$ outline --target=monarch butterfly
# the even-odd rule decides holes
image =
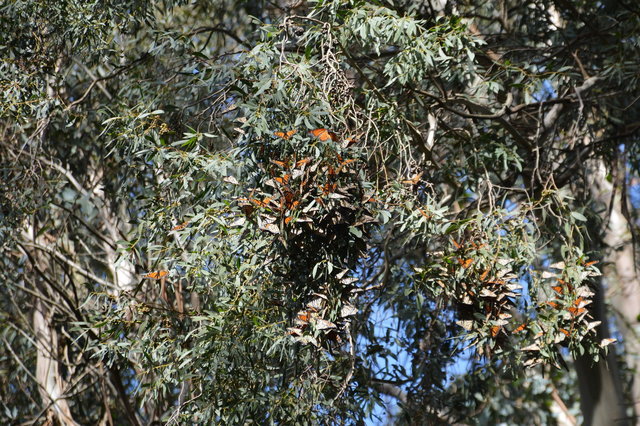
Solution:
[[[323,186],[320,186],[320,188],[323,192],[323,195],[326,195],[332,193],[336,190],[337,186],[337,184],[336,183],[330,184],[332,183],[328,183]]]
[[[568,310],[572,316],[576,317],[586,311],[586,309],[581,307],[570,307],[566,310]]]
[[[245,204],[241,206],[242,213],[243,212],[247,217],[250,216],[252,216],[251,215],[255,209],[253,205],[247,204]]]
[[[166,270],[159,270],[161,271],[156,271],[148,273],[144,275],[143,274],[143,278],[158,279],[160,279],[168,275],[169,272]]]
[[[526,328],[526,323],[523,323],[515,329],[513,330],[513,334],[516,334],[522,331]]]
[[[181,224],[175,226],[171,228],[171,231],[175,231],[184,229],[188,224],[190,222],[186,221]]]
[[[330,139],[336,142],[338,139],[337,135],[333,132],[332,132],[327,129],[323,128],[319,128],[311,131],[310,132],[313,136],[319,138],[321,142],[322,141],[327,141]]]
[[[292,191],[285,189],[284,194],[283,192],[284,203],[287,209],[290,209],[295,207],[298,203],[295,199],[295,195]]]
[[[501,329],[501,326],[492,326],[491,329],[491,334],[492,338],[495,338],[499,333]]]
[[[552,286],[552,289],[559,294],[563,294],[563,287],[561,286]]]
[[[271,160],[270,159],[271,163],[278,165],[279,167],[286,168],[288,167],[288,162],[275,160]]]
[[[261,226],[260,229],[267,231],[273,234],[280,234],[280,230],[277,225],[276,225],[273,223],[268,223]]]
[[[561,328],[558,329],[558,330],[567,336],[571,335],[570,334],[570,332],[565,329]]]
[[[406,180],[402,181],[403,184],[407,184],[416,185],[420,180],[423,174],[423,172],[422,172],[415,174],[413,177],[408,180]]]
[[[343,318],[356,315],[358,313],[358,309],[354,306],[348,303],[347,303],[342,306],[341,310],[340,317]]]
[[[290,139],[296,132],[296,129],[285,132],[282,132],[278,131],[274,132],[274,135],[278,137],[282,138],[286,140]]]
[[[559,278],[557,279],[558,285],[559,286],[565,287],[569,294],[573,292],[573,287],[570,282],[565,281]],[[563,291],[564,293],[564,288]]]
[[[317,297],[308,303],[307,303],[306,307],[313,312],[317,312],[321,310],[322,310],[326,303],[323,297]]]
[[[457,259],[459,263],[463,268],[467,268],[473,263],[473,259],[468,259],[464,260],[459,258]]]
[[[311,160],[311,158],[307,158],[300,160],[295,163],[295,168],[300,167],[310,162]]]
[[[319,318],[318,317],[315,321],[315,328],[318,330],[336,329],[337,327],[335,324],[329,321]]]
[[[274,180],[282,185],[286,185],[288,182],[291,176],[292,175],[286,174],[282,177],[276,177]]]
[[[617,339],[613,338],[606,338],[601,340],[600,345],[603,348],[617,341]]]
[[[300,311],[297,313],[297,317],[300,321],[307,322],[311,319],[311,313],[308,311]]]
[[[261,201],[257,199],[251,199],[248,201],[250,201],[254,203],[260,207],[267,207],[270,202],[273,199],[268,197]]]
[[[302,330],[299,328],[298,328],[291,327],[287,328],[287,334],[289,335],[298,337],[302,336]]]

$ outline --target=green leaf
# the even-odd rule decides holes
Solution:
[[[572,211],[571,214],[572,217],[579,221],[583,221],[586,222],[587,220],[587,218],[582,214],[576,211]]]

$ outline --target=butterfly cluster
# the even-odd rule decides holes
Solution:
[[[458,325],[467,331],[465,339],[478,350],[479,355],[490,356],[494,352],[507,346],[508,340],[516,337],[529,343],[521,349],[525,366],[533,366],[546,360],[556,365],[563,363],[557,345],[570,345],[588,338],[595,338],[595,327],[600,323],[591,319],[588,307],[592,302],[593,293],[589,287],[587,278],[599,274],[594,266],[596,262],[583,262],[570,268],[559,262],[549,266],[550,271],[544,271],[543,282],[551,280],[551,284],[545,284],[543,290],[549,290],[545,300],[526,309],[516,303],[518,299],[522,300],[522,289],[521,280],[508,259],[496,256],[494,262],[486,262],[492,251],[477,241],[486,239],[481,235],[466,235],[464,240],[451,242],[454,248],[451,254],[448,273],[459,278],[452,296],[457,308]],[[602,341],[600,346],[605,347],[610,341]]]
[[[375,220],[373,192],[365,190],[361,180],[362,161],[349,147],[356,143],[354,138],[341,139],[336,132],[323,128],[308,131],[310,143],[303,148],[287,149],[289,144],[274,143],[258,151],[260,175],[267,177],[254,187],[246,188],[246,195],[236,198],[244,223],[251,223],[267,235],[273,236],[275,246],[279,248],[281,263],[287,265],[277,272],[282,282],[290,283],[287,291],[296,294],[296,308],[291,311],[291,324],[286,333],[300,343],[324,346],[342,343],[350,318],[358,312],[351,302],[355,279],[346,276],[366,250],[366,240],[371,225]],[[338,269],[317,273],[318,265],[326,265],[327,252],[341,261]],[[278,141],[292,141],[299,136],[296,130],[273,132]],[[283,296],[282,305],[291,305],[292,296]],[[317,143],[321,144],[320,149],[312,149]],[[305,283],[300,288],[294,283]]]
[[[459,319],[456,323],[468,332],[470,343],[477,346],[480,354],[490,355],[491,347],[500,347],[510,333],[523,331],[516,331],[512,324],[513,315],[516,305],[516,300],[522,287],[508,264],[498,259],[490,263],[475,260],[483,258],[487,247],[485,243],[477,243],[475,239],[482,240],[482,235],[469,235],[466,240],[459,242],[451,240],[454,249],[450,266],[449,274],[460,277],[453,295],[456,301]],[[479,345],[485,336],[490,336],[493,340],[490,345]]]

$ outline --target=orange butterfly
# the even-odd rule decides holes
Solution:
[[[295,163],[295,168],[300,167],[310,162],[311,160],[311,158],[307,158],[300,160]]]
[[[283,198],[284,204],[288,210],[296,207],[299,203],[299,202],[295,200],[295,194],[291,191],[287,189],[285,189],[283,193]]]
[[[429,219],[432,217],[428,214],[423,210],[419,208],[418,209],[419,213],[425,217],[425,218]]]
[[[491,334],[492,338],[495,338],[499,333],[501,329],[501,326],[492,326],[491,329]]]
[[[172,228],[171,227],[171,231],[181,230],[185,228],[188,224],[190,222],[186,221],[181,224],[177,225]]]
[[[267,207],[270,202],[273,199],[268,197],[261,201],[257,199],[252,199],[248,200],[261,207]]]
[[[275,160],[270,160],[270,162],[279,166],[280,167],[284,168],[288,168],[288,162]]]
[[[337,186],[337,184],[336,183],[330,184],[332,183],[328,183],[323,186],[320,186],[320,188],[323,192],[323,195],[326,195],[332,193],[336,190]]]
[[[560,286],[565,286],[569,293],[571,293],[573,292],[573,287],[570,283],[558,278],[557,281],[558,282]]]
[[[481,280],[479,281],[484,281],[487,277],[490,271],[490,269],[486,269],[481,275],[479,279]]]
[[[298,319],[299,319],[302,321],[309,321],[310,317],[311,316],[309,311],[299,311],[297,315]]]
[[[407,180],[403,180],[402,183],[407,184],[416,185],[420,180],[423,174],[423,172],[422,172],[415,174],[411,179]]]
[[[472,264],[474,260],[472,259],[468,259],[464,260],[460,258],[457,259],[459,263],[463,268],[467,268]]]
[[[282,132],[278,131],[274,132],[274,135],[278,137],[282,138],[286,140],[290,139],[296,132],[296,129],[285,132]]]
[[[333,132],[332,132],[327,129],[323,128],[319,128],[311,131],[310,132],[313,136],[319,138],[321,142],[322,141],[327,141],[330,139],[336,142],[338,139],[337,135]]]
[[[587,310],[584,308],[579,306],[579,303],[577,307],[570,307],[567,309],[572,316],[575,317],[576,317],[585,312]]]
[[[276,177],[274,180],[280,184],[282,185],[286,185],[288,182],[291,176],[292,175],[286,174],[282,177]]]
[[[526,328],[526,323],[524,323],[519,326],[513,331],[513,334],[516,334],[522,331]]]
[[[147,274],[143,275],[143,278],[158,279],[160,279],[168,275],[169,272],[166,270],[161,270],[159,271],[151,272]]]

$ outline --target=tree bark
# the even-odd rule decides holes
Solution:
[[[36,373],[36,377],[38,381],[40,394],[44,406],[49,406],[52,413],[64,426],[77,426],[68,403],[65,397],[66,389],[66,385],[59,371],[58,358],[58,353],[59,347],[57,334],[55,330],[52,326],[51,313],[47,311],[39,299],[33,314],[33,323],[37,353]]]
[[[597,327],[598,339],[610,338],[610,334],[605,300],[610,294],[621,315],[622,323],[629,324],[630,320],[637,322],[631,315],[636,315],[640,306],[640,295],[637,277],[633,274],[633,279],[629,279],[633,269],[633,249],[630,238],[624,236],[628,234],[628,225],[623,215],[620,195],[614,197],[613,184],[607,180],[607,167],[601,159],[591,166],[590,190],[593,199],[603,211],[602,218],[604,226],[601,235],[591,235],[603,253],[604,265],[611,265],[602,267],[604,274],[602,280],[598,281],[592,308],[594,320],[603,322]],[[576,359],[576,368],[580,387],[581,405],[585,425],[635,424],[627,413],[628,406],[623,394],[619,368],[615,354],[615,348],[610,347],[606,355],[602,356],[598,363],[594,363],[585,356]],[[638,340],[633,335],[629,335],[626,327],[618,321],[618,327],[624,335],[626,352],[633,351],[627,354],[627,362],[632,361],[630,357],[633,352],[637,353]],[[611,280],[620,274],[624,276],[625,280]],[[618,281],[618,285],[612,287],[613,281]],[[607,207],[611,206],[610,215]]]

